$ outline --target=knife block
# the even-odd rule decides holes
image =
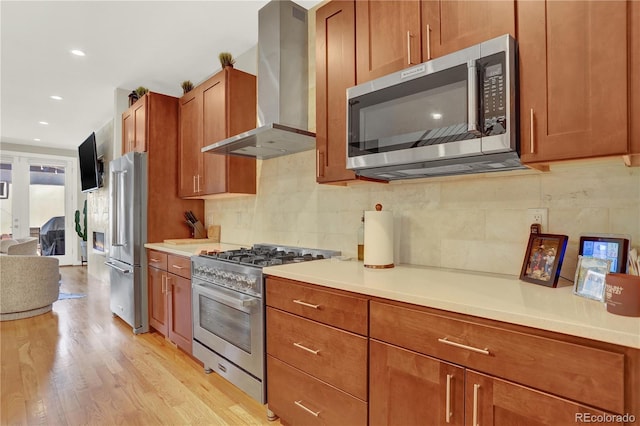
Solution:
[[[197,222],[193,224],[193,238],[196,239],[206,239],[207,237],[207,233],[204,227],[200,221],[197,221]]]

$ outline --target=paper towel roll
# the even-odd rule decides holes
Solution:
[[[391,211],[382,211],[380,205],[376,205],[377,211],[365,211],[364,252],[364,266],[370,268],[394,268],[394,254],[393,215]]]

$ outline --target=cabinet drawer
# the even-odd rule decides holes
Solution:
[[[367,339],[361,336],[312,321],[268,307],[267,312],[267,353],[307,373],[341,389],[363,400],[367,401]]]
[[[173,255],[168,255],[166,260],[167,264],[167,270],[172,273],[188,279],[192,278],[191,277],[191,265],[190,258],[181,256]]]
[[[159,251],[153,250],[148,250],[148,266],[163,270],[167,270],[167,266],[168,262],[167,260],[168,256],[167,254]]]
[[[435,314],[412,308],[402,307],[371,301],[370,333],[371,337],[425,354],[543,390],[614,412],[624,413],[624,354],[617,353],[530,334],[518,332]]]
[[[268,355],[267,354],[268,388],[269,408],[282,419],[283,423],[294,425],[367,425],[367,404],[352,396],[320,381]]]
[[[267,277],[266,304],[270,306],[314,320],[360,334],[367,335],[368,329],[368,299],[345,293],[321,289],[305,284],[275,277]]]

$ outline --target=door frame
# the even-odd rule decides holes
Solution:
[[[79,238],[75,231],[74,214],[78,207],[77,161],[76,157],[15,151],[7,151],[3,150],[0,154],[0,161],[12,164],[12,188],[13,192],[12,199],[12,219],[18,217],[20,223],[29,223],[30,197],[16,197],[15,194],[28,194],[30,186],[29,172],[31,165],[45,163],[53,166],[57,165],[65,168],[65,198],[64,202],[65,216],[65,254],[61,256],[50,256],[59,259],[60,265],[80,265]],[[17,232],[13,233],[15,238],[21,238],[30,236],[28,224],[27,226],[19,226]]]

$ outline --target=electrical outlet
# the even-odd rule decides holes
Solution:
[[[529,224],[536,223],[540,224],[543,232],[548,232],[548,208],[531,208],[527,210],[527,216]]]

